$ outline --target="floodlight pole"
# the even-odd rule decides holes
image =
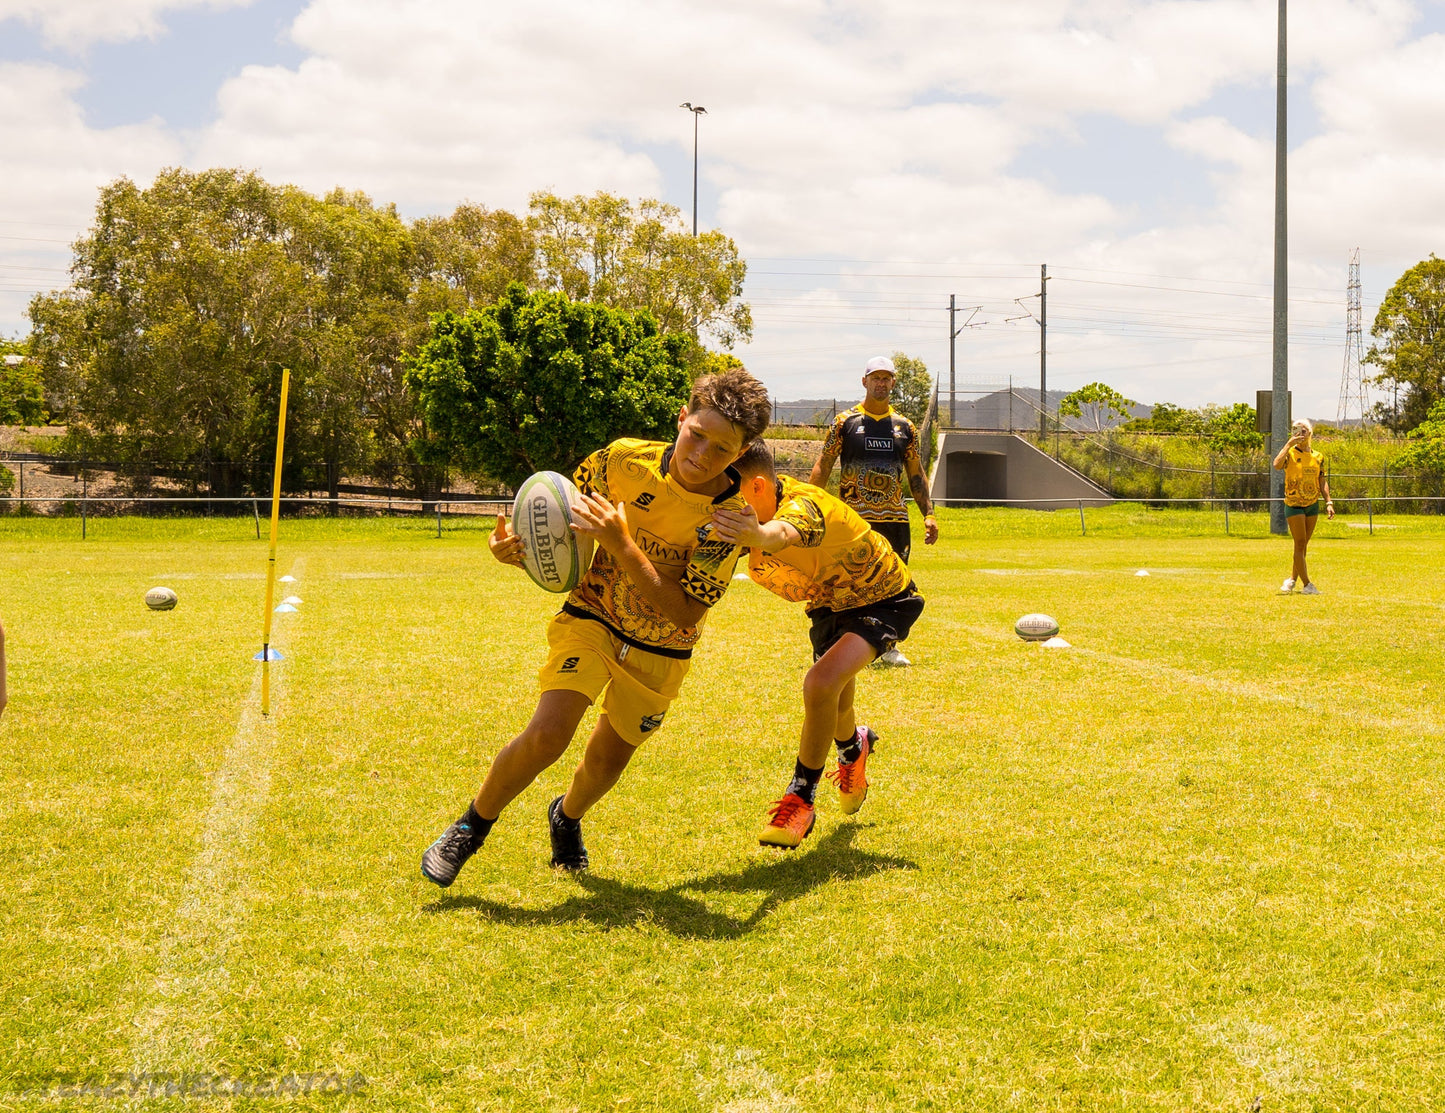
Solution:
[[[708,111],[702,105],[695,106],[689,102],[683,102],[680,106],[690,111],[694,118],[694,156],[693,179],[693,209],[692,234],[696,238],[698,227],[698,121],[700,116]]]
[[[1288,407],[1288,345],[1287,182],[1287,43],[1286,0],[1278,1],[1275,191],[1273,321],[1273,364],[1271,434],[1268,452],[1272,458],[1288,440],[1291,418]],[[1270,529],[1272,534],[1284,535],[1288,532],[1283,503],[1284,473],[1270,466]]]

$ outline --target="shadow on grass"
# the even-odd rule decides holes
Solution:
[[[549,909],[521,909],[479,897],[446,897],[424,907],[423,911],[434,914],[473,909],[495,922],[519,926],[589,923],[609,930],[649,923],[680,937],[734,939],[749,933],[779,905],[795,900],[830,880],[857,880],[888,870],[918,868],[909,860],[861,851],[852,845],[860,825],[846,823],[801,852],[778,851],[776,859],[754,863],[739,871],[715,874],[659,889],[626,884],[587,872],[577,875],[577,882],[585,892]],[[709,908],[705,900],[688,894],[733,894],[762,893],[761,901],[745,919]]]

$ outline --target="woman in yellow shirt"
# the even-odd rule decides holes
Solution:
[[[1319,595],[1319,589],[1310,579],[1306,564],[1306,551],[1317,522],[1321,492],[1324,497],[1327,516],[1332,519],[1334,514],[1323,457],[1311,448],[1312,424],[1302,419],[1293,423],[1292,435],[1274,459],[1273,468],[1285,471],[1284,503],[1286,518],[1294,543],[1292,573],[1282,584],[1281,592],[1291,593],[1298,582],[1302,585],[1302,594]]]

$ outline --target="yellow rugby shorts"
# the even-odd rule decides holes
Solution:
[[[600,623],[561,613],[553,618],[547,630],[550,651],[539,677],[541,691],[565,690],[583,693],[594,703],[605,690],[602,707],[613,729],[626,742],[636,747],[657,731],[671,702],[677,697],[691,660],[675,659],[651,653],[621,641]]]

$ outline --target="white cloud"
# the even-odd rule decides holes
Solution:
[[[112,42],[155,37],[163,28],[163,14],[169,11],[195,7],[224,8],[248,5],[252,0],[0,0],[0,20],[13,19],[36,27],[49,45],[78,50],[96,42]]]
[[[0,188],[0,258],[0,333],[22,330],[26,305],[34,291],[67,284],[68,244],[88,228],[99,186],[122,175],[148,180],[160,166],[179,162],[183,147],[157,123],[102,130],[88,128],[73,96],[84,80],[80,73],[48,64],[0,63],[0,149],[6,153]]]

